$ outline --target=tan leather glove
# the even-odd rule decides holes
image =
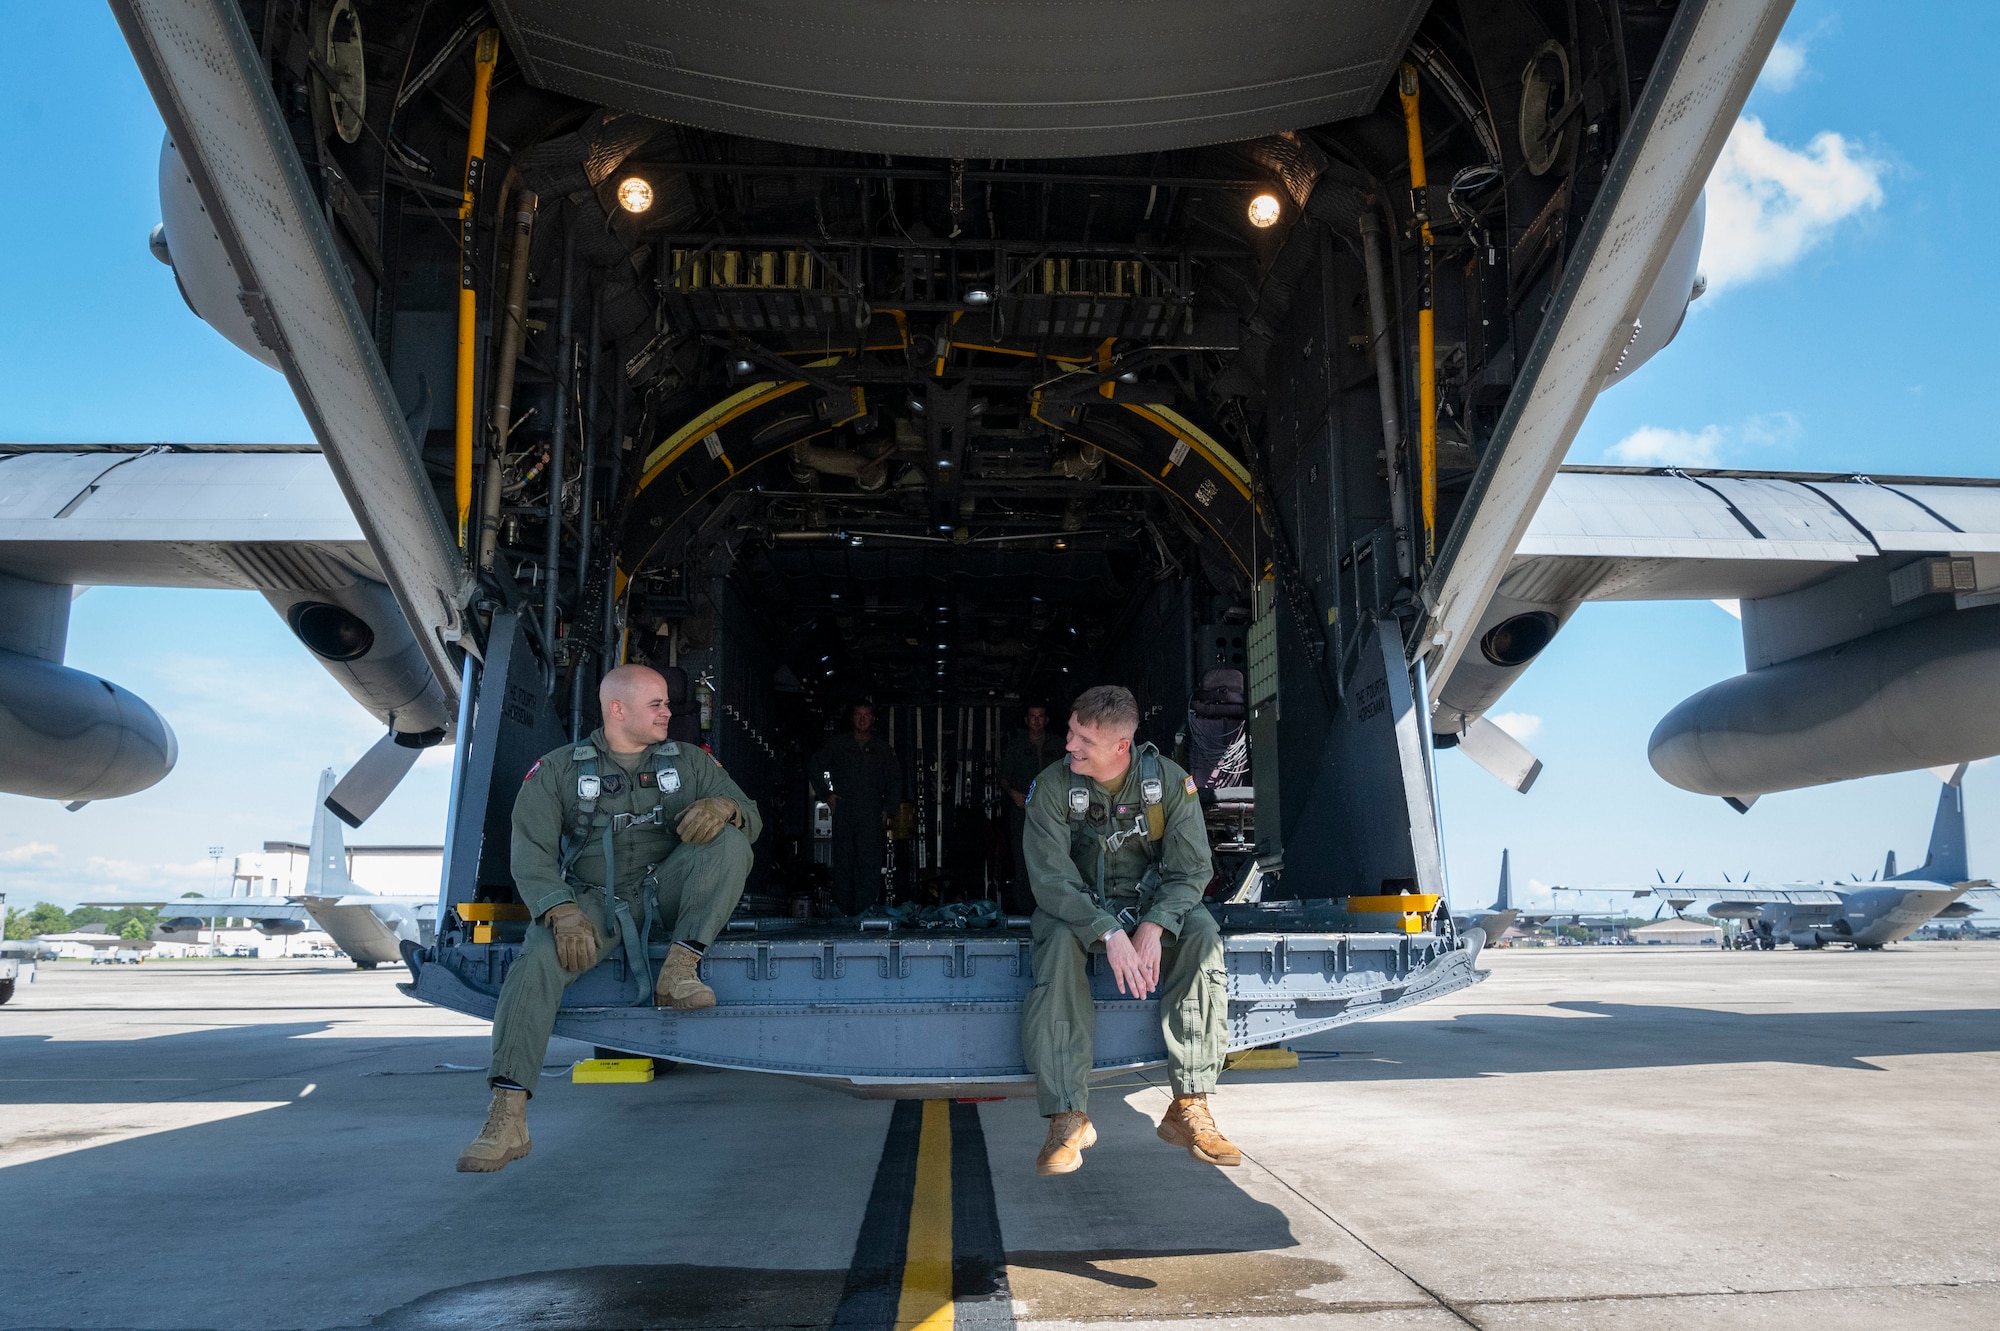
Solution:
[[[682,841],[699,845],[706,844],[714,839],[725,825],[740,824],[743,818],[735,801],[722,797],[711,797],[698,800],[689,805],[677,822],[676,830]]]
[[[598,959],[598,941],[595,927],[583,911],[574,902],[564,902],[552,907],[542,918],[554,936],[558,962],[564,972],[580,974],[594,967]]]

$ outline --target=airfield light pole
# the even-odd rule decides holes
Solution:
[[[213,887],[214,874],[219,873],[219,861],[226,847],[211,844],[207,849],[208,856],[211,860],[212,868],[211,891]],[[220,917],[212,917],[211,924],[212,939],[211,944],[211,956],[219,952],[222,921]]]

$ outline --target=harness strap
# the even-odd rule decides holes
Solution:
[[[601,832],[601,849],[604,862],[604,883],[575,885],[600,892],[605,899],[616,946],[623,949],[629,978],[634,982],[635,1006],[651,1000],[654,982],[647,945],[655,922],[656,905],[652,891],[644,892],[644,927],[634,920],[628,905],[617,895],[613,832],[636,824],[663,823],[663,802],[657,802],[649,815],[622,814],[607,816],[596,809],[601,786],[597,773],[597,751],[591,743],[575,745],[571,757],[579,763],[578,802],[560,846],[559,871],[566,882],[593,829]]]
[[[1149,865],[1137,884],[1140,900],[1137,908],[1127,907],[1116,913],[1121,923],[1131,928],[1159,891],[1159,871],[1165,827],[1163,804],[1164,790],[1158,750],[1152,743],[1140,745],[1134,753],[1139,766],[1143,814],[1127,829],[1091,831],[1087,820],[1093,797],[1092,780],[1067,767],[1070,773],[1068,816],[1073,841],[1079,835],[1086,835],[1096,842],[1095,879],[1091,895],[1098,908],[1109,910],[1104,885],[1106,850],[1117,851],[1128,838],[1144,833]]]

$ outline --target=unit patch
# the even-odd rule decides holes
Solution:
[[[524,782],[531,780],[538,774],[542,767],[542,760],[538,759],[525,774],[523,778]]]
[[[652,788],[655,783],[655,774],[651,771],[642,771],[637,774],[637,780],[640,787],[645,788]]]
[[[675,767],[664,767],[658,770],[658,779],[659,789],[664,793],[671,794],[677,792],[681,787],[681,775]]]
[[[614,772],[605,774],[601,779],[602,783],[603,793],[608,796],[616,796],[622,792],[624,784],[624,778],[621,773]]]

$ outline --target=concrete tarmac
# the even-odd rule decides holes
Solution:
[[[1701,948],[1585,948],[1489,952],[1487,983],[1401,1015],[1302,1042],[1297,1070],[1226,1075],[1214,1109],[1247,1161],[1235,1171],[1202,1166],[1153,1136],[1168,1094],[1149,1076],[1096,1093],[1099,1140],[1076,1175],[1041,1180],[1031,1170],[1044,1125],[1027,1101],[898,1109],[767,1076],[680,1069],[647,1085],[571,1085],[565,1065],[591,1051],[558,1041],[530,1112],[534,1153],[496,1176],[457,1176],[451,1165],[484,1113],[485,1024],[404,1000],[393,975],[313,962],[48,964],[0,1015],[0,1327],[135,1328],[971,1326],[1163,1326],[1196,1319],[1254,1328],[1992,1328],[2000,1317],[2000,944],[1905,944],[1880,953],[1721,954]]]

